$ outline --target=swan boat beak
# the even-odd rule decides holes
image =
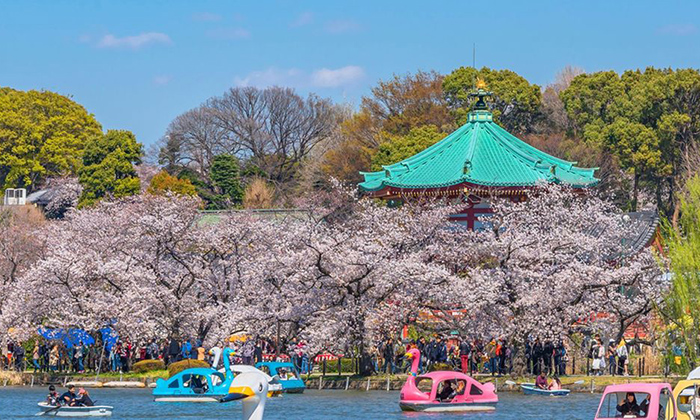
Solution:
[[[234,386],[229,388],[229,393],[219,401],[222,402],[226,402],[239,400],[248,398],[253,397],[257,394],[248,386]]]

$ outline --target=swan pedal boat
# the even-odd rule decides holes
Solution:
[[[570,394],[570,390],[566,389],[553,390],[549,390],[537,388],[534,383],[524,383],[520,385],[524,395],[533,395],[556,396],[566,396]]]
[[[483,412],[494,411],[498,400],[494,385],[490,383],[482,384],[469,376],[457,371],[437,371],[418,376],[417,372],[420,361],[420,353],[418,349],[411,349],[405,356],[413,360],[410,374],[401,390],[399,405],[402,411],[439,412]],[[437,398],[439,386],[450,380],[455,386],[460,382],[464,383],[463,391],[457,394],[449,401],[441,401]],[[426,393],[419,388],[422,383],[430,384],[430,390]]]
[[[270,361],[268,362],[260,362],[255,365],[256,368],[261,370],[270,377],[279,377],[278,383],[284,393],[303,393],[306,388],[305,384],[294,364],[290,362],[282,362]],[[286,379],[283,380],[280,370],[284,370],[288,373]],[[271,382],[270,389],[272,390],[275,382]]]
[[[113,406],[93,406],[89,407],[53,406],[45,402],[41,402],[37,404],[42,411],[36,414],[38,416],[70,417],[108,417],[112,415]]]

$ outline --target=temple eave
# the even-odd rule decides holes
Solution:
[[[391,186],[384,186],[383,188],[373,191],[366,191],[367,195],[373,198],[379,198],[387,200],[396,199],[400,199],[406,197],[457,197],[463,195],[472,195],[484,197],[493,196],[508,196],[527,195],[539,187],[530,185],[516,186],[486,186],[465,182],[453,185],[441,187],[430,187],[410,188]],[[584,191],[586,187],[574,187],[573,189],[577,191]]]

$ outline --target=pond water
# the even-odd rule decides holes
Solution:
[[[499,394],[500,401],[495,412],[489,413],[452,414],[442,413],[402,413],[398,406],[399,392],[367,391],[309,390],[303,394],[289,395],[268,400],[265,412],[265,420],[288,419],[418,419],[468,419],[481,420],[550,419],[589,420],[593,418],[600,396],[596,394],[582,393],[559,398],[532,396],[506,392]],[[112,419],[241,419],[241,405],[235,402],[225,404],[211,403],[154,403],[149,389],[93,389],[90,394],[98,404],[115,406]],[[42,388],[8,388],[0,388],[0,419],[32,418],[38,411],[36,403],[44,398],[47,392]]]

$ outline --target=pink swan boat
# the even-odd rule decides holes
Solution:
[[[671,385],[667,383],[629,383],[627,384],[609,385],[605,389],[601,398],[595,420],[609,420],[622,418],[629,419],[641,418],[675,420],[679,417]]]
[[[455,371],[436,371],[417,376],[420,359],[420,353],[418,349],[410,349],[405,356],[413,360],[410,374],[401,390],[399,406],[404,411],[444,412],[471,411],[493,411],[498,400],[495,390],[494,385],[490,383],[482,384],[469,376]],[[447,386],[451,387],[452,391],[444,391]]]

